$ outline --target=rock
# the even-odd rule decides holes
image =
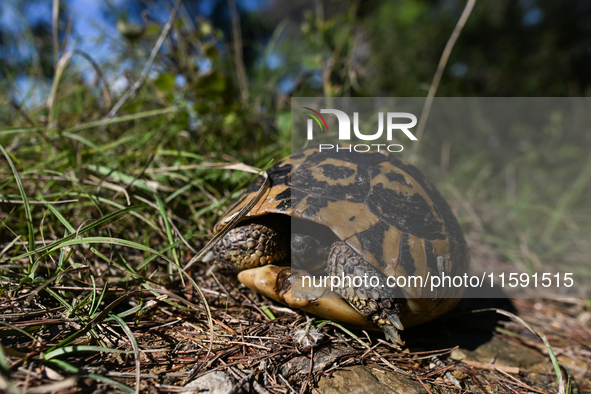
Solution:
[[[493,364],[520,368],[535,371],[544,371],[551,367],[549,360],[543,357],[540,353],[522,346],[514,345],[506,342],[494,336],[490,341],[480,346],[473,351],[462,349],[466,356],[465,358],[485,363],[489,363],[494,360]]]
[[[349,347],[329,345],[317,350],[314,355],[313,373],[322,371],[338,359],[344,356],[359,353],[359,351]],[[310,369],[310,359],[306,356],[299,356],[301,357],[296,357],[290,360],[281,367],[282,376],[289,377],[300,374],[308,374]]]
[[[456,379],[461,380],[468,378],[469,374],[468,376],[465,372],[458,370],[453,370],[451,373]]]
[[[183,394],[225,394],[231,391],[235,383],[235,380],[227,374],[221,371],[214,371],[190,382],[184,387],[188,390],[183,392]]]
[[[568,368],[570,373],[577,378],[583,380],[588,371],[589,366],[584,361],[580,359],[574,358],[564,355],[559,355],[557,358],[560,363],[564,365]]]
[[[465,353],[465,352],[460,349],[454,349],[450,354],[449,358],[453,360],[461,360],[466,358],[467,357]]]
[[[426,394],[427,392],[420,384],[397,373],[385,370],[384,368],[374,365],[369,365],[365,366],[357,365],[336,371],[329,377],[322,377],[318,384],[318,392],[325,394],[341,394],[345,393],[360,394],[366,393],[379,394],[383,393],[404,394]]]

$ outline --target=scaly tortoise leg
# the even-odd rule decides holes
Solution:
[[[389,338],[395,343],[404,344],[398,332],[404,329],[400,320],[401,308],[400,301],[396,295],[395,289],[383,286],[386,282],[386,276],[364,260],[348,245],[344,242],[335,242],[331,249],[327,265],[327,271],[330,276],[339,276],[342,280],[341,286],[333,290],[347,301],[350,305],[371,322],[382,328]],[[355,277],[363,278],[366,274],[368,278],[374,276],[379,278],[378,288],[364,285],[366,281],[361,281],[361,286],[357,287],[353,286]]]
[[[212,262],[216,268],[220,268],[225,271],[233,272],[237,272],[248,269],[278,262],[285,259],[289,256],[289,238],[282,235],[282,230],[276,227],[278,225],[269,220],[263,220],[259,222],[241,225],[230,230],[201,261],[206,262]]]
[[[400,305],[395,297],[379,298],[385,291],[377,292],[377,289],[345,287],[337,288],[336,293],[345,299],[351,307],[341,299],[334,297],[321,297],[326,288],[315,289],[320,292],[313,303],[308,299],[291,296],[291,280],[285,280],[278,286],[277,273],[268,265],[285,259],[289,252],[289,238],[280,236],[281,233],[272,222],[247,224],[231,229],[203,260],[205,262],[213,262],[215,266],[231,272],[241,271],[239,277],[242,283],[255,290],[276,300],[326,318],[339,321],[359,327],[367,326],[361,316],[380,327],[392,341],[403,344],[398,333],[403,327],[399,319]],[[380,276],[384,276],[361,258],[345,242],[335,242],[331,249],[328,261],[328,275],[349,276],[366,274]],[[259,270],[252,274],[252,269]]]

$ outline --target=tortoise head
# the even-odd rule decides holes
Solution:
[[[299,268],[314,272],[325,268],[328,258],[332,242],[312,235],[297,233],[293,233],[291,236],[291,253],[293,265]]]

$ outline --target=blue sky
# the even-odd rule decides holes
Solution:
[[[78,49],[87,53],[97,62],[101,65],[112,57],[112,45],[115,45],[122,39],[115,26],[116,15],[111,16],[107,2],[99,0],[62,0],[67,6],[67,14],[62,16],[63,20],[72,18],[72,34],[69,39],[67,50]],[[51,24],[52,12],[52,1],[31,1],[23,4],[16,0],[3,0],[0,4],[0,23],[4,32],[12,32],[16,35],[25,31],[23,26],[31,26],[41,20]],[[49,81],[33,80],[25,75],[16,77],[17,92],[15,97],[19,103],[26,99],[27,105],[40,105],[49,90]],[[239,7],[247,11],[254,11],[259,10],[269,4],[271,0],[238,0]],[[150,18],[155,20],[164,21],[168,19],[168,14],[160,1],[154,1],[154,7],[151,11]],[[28,59],[34,56],[33,47],[20,42],[15,46],[13,55]],[[197,1],[198,12],[206,17],[210,15],[216,2],[209,0]],[[72,61],[73,65],[80,64],[89,80],[95,77],[94,72],[88,64],[81,64],[86,61],[75,56]],[[117,84],[126,83],[118,71],[117,75],[106,75],[115,91],[126,87]],[[123,8],[127,0],[110,0],[110,4],[116,8]],[[141,15],[129,15],[130,20],[137,23],[142,21]],[[185,4],[196,4],[189,1],[185,0]]]
[[[98,0],[62,0],[67,6],[69,13],[66,18],[72,17],[74,34],[70,41],[67,49],[79,49],[90,54],[97,60],[108,58],[109,54],[109,40],[101,40],[106,36],[116,40],[121,39],[114,24],[114,17],[109,19],[109,9],[106,2]],[[3,0],[0,6],[0,22],[4,27],[4,31],[22,31],[23,24],[31,25],[40,19],[50,23],[52,14],[52,5],[50,0],[40,2],[36,1],[26,3],[22,6],[23,14],[19,15],[17,4],[19,0]],[[261,9],[270,4],[270,0],[238,0],[239,7],[247,11],[253,11]],[[215,1],[206,0],[197,2],[199,12],[207,17],[211,14]],[[149,17],[159,20],[165,20],[168,16],[164,8],[160,7],[159,2],[155,1],[155,6]],[[117,8],[123,6],[127,0],[110,0],[111,4]],[[141,15],[129,15],[130,19],[135,22],[141,21]],[[22,48],[22,55],[26,55],[26,48]],[[185,4],[191,2],[185,0]]]

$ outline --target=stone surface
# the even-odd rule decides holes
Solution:
[[[379,394],[384,393],[407,393],[412,394],[417,393],[427,393],[424,387],[417,382],[413,380],[375,365],[362,366],[358,365],[336,371],[329,377],[322,377],[318,384],[318,391],[324,394],[363,393]],[[538,352],[523,346],[506,342],[497,337],[493,337],[490,341],[482,344],[473,350],[463,349],[454,350],[452,359],[458,360],[462,359],[478,361],[482,363],[514,367],[531,371],[546,371],[551,369],[551,365],[548,359]],[[461,380],[466,378],[462,372],[460,377],[460,370],[453,375]]]
[[[341,346],[326,346],[316,351],[314,355],[313,372],[318,372],[322,371],[338,359],[347,355],[358,353],[359,351],[352,348]],[[295,375],[308,374],[310,369],[310,358],[307,356],[300,356],[290,360],[281,367],[281,373],[286,377],[291,377]]]
[[[398,394],[423,394],[427,392],[420,384],[397,373],[385,370],[379,366],[373,365],[364,366],[358,365],[336,371],[329,377],[322,377],[318,384],[318,392],[325,394],[341,394],[345,393],[358,394],[366,393],[377,394],[387,393]]]
[[[233,378],[227,374],[221,371],[215,371],[189,382],[185,387],[186,391],[182,394],[225,394],[230,392],[235,382]]]
[[[461,360],[466,358],[466,353],[461,349],[454,349],[450,354],[449,358],[453,360]]]
[[[557,358],[560,363],[566,366],[571,374],[580,379],[584,379],[584,377],[588,371],[590,366],[580,359],[572,358],[568,356],[564,355],[559,355]]]
[[[469,359],[485,363],[514,367],[535,371],[539,371],[546,370],[551,367],[549,359],[543,357],[539,352],[525,347],[508,343],[494,336],[490,341],[480,346],[473,351],[462,349],[461,350],[465,355],[464,359]]]

